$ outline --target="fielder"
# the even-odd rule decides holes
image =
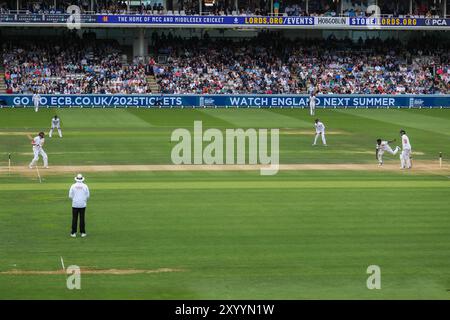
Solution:
[[[405,130],[401,129],[400,132],[401,137],[402,141],[402,151],[400,155],[401,169],[409,169],[412,167],[411,162],[411,145],[408,137],[406,134]]]
[[[38,92],[35,92],[32,97],[32,100],[35,108],[35,112],[38,112],[39,106],[41,99],[41,97]]]
[[[317,142],[318,137],[321,136],[323,145],[326,146],[327,146],[325,135],[325,127],[323,123],[318,120],[320,119],[316,119],[315,122],[315,126],[316,134],[314,140],[313,146],[315,146]]]
[[[393,155],[396,155],[400,149],[399,145],[393,151],[389,144],[396,141],[395,139],[390,141],[386,141],[381,139],[377,139],[376,150],[376,158],[379,162],[379,166],[383,166],[383,155],[385,151]]]
[[[45,132],[40,132],[37,136],[31,139],[34,157],[30,164],[29,163],[29,168],[32,169],[36,164],[39,159],[39,155],[41,155],[43,159],[44,164],[44,168],[48,168],[48,159],[47,155],[43,149],[43,146],[45,142],[44,133]]]
[[[49,132],[49,136],[51,139],[54,128],[55,129],[57,129],[58,133],[61,139],[62,137],[62,132],[60,126],[60,120],[57,115],[55,115],[51,122],[51,130]]]
[[[316,104],[315,99],[316,101],[316,97],[313,91],[310,95],[309,101],[310,113],[311,116],[315,115],[315,108]]]

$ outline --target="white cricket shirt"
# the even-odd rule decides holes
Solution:
[[[82,182],[75,182],[71,187],[69,191],[69,198],[72,199],[72,207],[75,208],[85,208],[87,205],[87,201],[89,198],[90,194],[88,186]]]

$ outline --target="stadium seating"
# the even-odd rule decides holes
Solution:
[[[349,41],[325,41],[315,40],[302,42],[276,39],[268,37],[237,43],[219,41],[204,43],[191,40],[183,42],[178,38],[177,43],[163,41],[159,43],[162,52],[169,52],[169,61],[165,64],[155,64],[153,68],[163,93],[297,93],[311,91],[310,86],[321,93],[342,93],[361,94],[384,93],[394,94],[411,93],[449,93],[450,78],[449,51],[435,44],[429,46],[429,50],[425,49],[426,40],[405,45],[395,41],[370,40],[365,43],[354,44]]]
[[[124,64],[118,48],[114,42],[88,41],[74,38],[68,39],[49,41],[22,41],[18,43],[11,42],[4,46],[2,54],[5,73],[6,93],[29,93],[33,92],[67,94],[90,93],[151,93],[151,89],[147,83],[147,76],[145,70],[145,66],[140,63]],[[70,40],[70,46],[66,45]]]
[[[450,56],[447,43],[436,43],[426,38],[403,44],[399,41],[375,39],[354,43],[349,40],[317,40],[305,41],[281,39],[271,33],[261,33],[259,37],[236,42],[227,40],[195,39],[182,39],[178,37],[155,37],[153,47],[158,49],[148,61],[137,60],[130,63],[124,62],[118,45],[111,41],[91,41],[64,38],[51,41],[10,41],[3,48],[2,56],[7,93],[31,93],[37,91],[44,93],[152,93],[148,80],[149,76],[155,76],[161,93],[204,93],[222,94],[231,93],[258,94],[292,94],[308,92],[314,90],[324,94],[365,94],[382,93],[397,94],[410,93],[421,94],[450,93]],[[64,45],[70,41],[70,46]]]

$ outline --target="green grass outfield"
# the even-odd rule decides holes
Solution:
[[[176,128],[192,128],[194,120],[202,120],[205,128],[280,128],[280,161],[284,164],[376,164],[374,149],[376,138],[397,139],[400,127],[407,131],[413,147],[415,161],[436,161],[439,152],[450,156],[450,110],[365,110],[318,110],[317,115],[327,126],[329,147],[312,147],[313,119],[306,110],[246,109],[158,110],[130,109],[43,109],[36,113],[30,109],[0,109],[0,166],[6,168],[8,152],[12,154],[13,165],[26,166],[31,159],[31,148],[26,134],[48,129],[51,117],[56,113],[61,117],[64,138],[47,139],[45,149],[49,156],[50,169],[41,171],[44,181],[40,184],[33,170],[26,174],[0,172],[0,299],[360,299],[450,299],[450,174],[449,170],[411,171],[374,170],[370,171],[280,171],[276,176],[261,176],[258,171],[196,172],[85,172],[92,196],[87,209],[87,238],[69,238],[71,214],[67,192],[73,180],[73,173],[52,173],[51,165],[170,164],[171,132]],[[67,290],[65,274],[9,274],[11,270],[28,271],[56,271],[61,269],[61,255],[66,266],[73,264],[89,270],[155,270],[166,268],[175,272],[129,274],[87,273],[81,276],[81,290]],[[381,290],[367,290],[368,265],[378,265],[381,269]],[[387,155],[387,162],[398,164],[398,159]]]

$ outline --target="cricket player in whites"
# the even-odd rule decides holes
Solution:
[[[316,97],[313,91],[310,95],[309,100],[310,114],[311,116],[315,115],[315,108],[316,104],[315,99],[316,101]]]
[[[402,141],[402,151],[400,155],[401,167],[401,169],[409,169],[412,167],[411,162],[411,145],[408,137],[406,134],[405,130],[401,129],[400,132],[401,137]]]
[[[60,126],[60,120],[56,114],[53,119],[52,117],[51,130],[49,132],[49,136],[51,139],[54,128],[58,130],[58,135],[59,133],[60,138],[62,138],[62,132]]]
[[[47,155],[43,149],[43,146],[45,142],[44,133],[45,132],[40,132],[37,136],[31,139],[34,157],[30,164],[29,163],[29,168],[32,169],[36,164],[39,159],[39,155],[41,155],[43,159],[44,164],[44,168],[48,168],[48,159]]]
[[[35,92],[32,97],[32,100],[35,108],[35,112],[38,112],[39,106],[41,99],[41,97],[38,91],[35,91]]]
[[[323,123],[318,120],[320,119],[316,119],[315,122],[315,126],[316,134],[314,140],[313,146],[315,146],[317,142],[318,137],[321,136],[322,140],[324,146],[328,146],[327,145],[325,137],[325,127]]]
[[[395,139],[390,141],[386,141],[381,139],[377,139],[376,150],[376,157],[379,162],[379,166],[383,166],[383,155],[385,151],[393,155],[396,155],[400,149],[398,145],[393,151],[389,144],[396,141]]]

